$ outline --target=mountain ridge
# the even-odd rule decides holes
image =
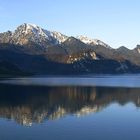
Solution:
[[[16,28],[14,32],[8,31],[0,34],[0,61],[5,61],[17,66],[21,71],[23,71],[35,74],[66,74],[101,73],[133,73],[140,72],[140,49],[138,44],[136,48],[130,50],[123,46],[117,49],[112,48],[107,44],[100,40],[96,39],[91,39],[85,36],[70,37],[63,34],[59,32],[53,31],[49,31],[38,26],[34,24],[30,24],[24,23]]]

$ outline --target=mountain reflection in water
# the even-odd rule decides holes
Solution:
[[[133,102],[138,108],[140,105],[140,89],[138,88],[123,88],[91,87],[45,87],[23,86],[16,86],[4,85],[0,85],[0,118],[3,118],[15,120],[18,123],[24,125],[31,126],[33,122],[34,123],[41,123],[45,120],[47,120],[51,119],[51,120],[60,118],[66,115],[75,115],[79,117],[79,116],[84,115],[91,113],[95,113],[101,110],[106,107],[110,104],[116,102],[120,104],[121,105],[123,105],[129,102]]]

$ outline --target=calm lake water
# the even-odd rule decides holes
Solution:
[[[40,77],[32,78],[18,78],[2,80],[0,82],[0,140],[94,140],[134,140],[140,140],[140,75],[125,75],[123,76],[108,76],[72,77],[54,77],[38,78]]]

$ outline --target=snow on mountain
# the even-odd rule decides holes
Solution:
[[[47,47],[46,46],[47,44],[58,45],[66,41],[69,37],[60,33],[60,32],[53,31],[49,31],[42,28],[34,24],[26,23],[23,24],[17,27],[17,28],[14,32],[10,33],[12,32],[1,33],[0,36],[1,37],[0,40],[1,43],[9,43],[9,42],[14,44],[25,45],[29,43],[27,42],[32,42],[41,46]],[[110,48],[110,46],[103,42],[99,40],[95,39],[91,39],[85,36],[79,36],[76,38],[86,44],[91,45],[98,45],[103,46],[107,48]]]
[[[16,44],[20,44],[21,45],[26,44],[27,41],[31,41],[37,43],[37,44],[42,45],[44,41],[45,43],[49,42],[56,45],[59,44],[60,44],[65,41],[68,37],[58,32],[53,32],[43,29],[40,27],[34,24],[25,23],[21,25],[12,33],[13,42]]]
[[[98,45],[96,41],[93,39],[87,38],[89,37],[85,36],[80,35],[82,36],[77,36],[77,40],[78,39],[85,43],[86,44],[88,44],[95,43],[93,44]]]
[[[58,44],[60,44],[67,40],[68,38],[68,36],[64,35],[59,32],[53,31],[52,33],[51,31],[51,36],[56,39]]]
[[[103,46],[107,48],[112,48],[110,46],[103,42],[97,39],[92,39],[86,36],[84,36],[80,35],[82,36],[77,36],[77,40],[78,39],[84,43],[90,45],[99,45]]]
[[[28,34],[30,32],[34,33],[35,35],[39,37],[39,36],[43,36],[47,38],[49,38],[49,32],[44,32],[44,30],[38,26],[34,24],[28,24],[24,23],[26,24],[21,25],[22,28],[22,25],[24,29],[22,33]]]

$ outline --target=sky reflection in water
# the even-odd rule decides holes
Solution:
[[[0,84],[0,139],[3,140],[27,139],[31,140],[46,139],[52,140],[59,139],[63,140],[64,139],[78,139],[82,140],[87,139],[100,139],[98,140],[107,139],[111,140],[114,139],[139,139],[140,135],[139,131],[140,129],[140,118],[139,120],[140,112],[140,88],[133,87],[107,87],[85,86],[66,86],[62,85],[41,86],[30,85],[12,84]],[[137,77],[132,79],[138,79]]]

